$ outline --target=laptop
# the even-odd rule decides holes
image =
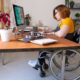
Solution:
[[[45,39],[40,39],[29,41],[36,44],[43,45],[54,43],[58,41],[58,40],[47,38],[48,39],[43,38]]]

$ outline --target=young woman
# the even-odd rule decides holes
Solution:
[[[53,30],[56,31],[52,33],[56,33],[54,34],[59,37],[64,37],[68,39],[72,40],[73,35],[74,31],[74,24],[73,20],[69,17],[70,15],[70,9],[64,5],[60,5],[58,6],[53,10],[53,14],[54,18],[58,21],[61,21],[56,29],[57,30]]]
[[[54,8],[53,12],[53,16],[57,21],[61,21],[55,30],[54,29],[52,33],[59,37],[64,38],[71,40],[72,40],[74,31],[74,24],[73,20],[69,17],[70,15],[70,9],[64,5],[59,5],[55,8]],[[47,53],[42,51],[39,52],[39,57],[38,59],[39,63],[39,67],[41,71],[40,74],[41,77],[44,77],[45,75],[45,73],[43,69],[43,66],[45,66],[45,68],[48,68],[48,66],[45,61],[45,58],[40,58],[41,57],[45,57]],[[35,66],[35,68],[36,68],[36,67]]]

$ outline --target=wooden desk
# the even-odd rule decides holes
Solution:
[[[30,51],[34,50],[39,51],[37,50],[42,50],[47,49],[45,50],[49,49],[53,50],[54,49],[65,49],[70,48],[68,49],[73,48],[80,48],[80,44],[78,44],[69,40],[63,38],[59,38],[55,36],[51,35],[50,35],[46,37],[52,38],[58,40],[58,42],[56,43],[51,44],[42,46],[40,45],[35,44],[27,42],[24,42],[13,39],[11,41],[7,42],[2,42],[0,39],[0,52],[6,52],[10,51],[8,52],[13,51],[13,52],[16,51]]]
[[[2,64],[4,64],[4,52],[13,52],[20,51],[18,52],[25,51],[31,51],[35,50],[33,51],[46,50],[50,50],[61,49],[65,50],[66,49],[73,49],[80,48],[80,44],[78,44],[74,42],[67,40],[63,38],[59,38],[55,36],[51,35],[50,35],[46,37],[52,38],[58,40],[58,42],[56,43],[51,44],[42,46],[40,45],[35,44],[26,42],[18,41],[14,39],[13,39],[9,42],[2,42],[0,39],[0,51],[2,54]],[[63,58],[62,69],[62,80],[64,80],[64,60]],[[64,56],[64,58],[65,58],[65,57]]]

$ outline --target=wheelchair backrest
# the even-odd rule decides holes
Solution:
[[[80,37],[80,29],[76,31],[75,31],[73,35],[73,41],[77,43],[79,43]]]

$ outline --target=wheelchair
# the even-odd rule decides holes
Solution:
[[[41,61],[42,63],[39,68],[40,68],[40,69],[42,73],[40,76],[43,77],[45,76],[44,70],[48,69],[49,67],[49,71],[52,73],[53,77],[54,77],[58,80],[60,80],[60,78],[61,78],[59,74],[61,74],[59,72],[61,71],[62,63],[62,59],[63,55],[62,55],[64,50],[57,50],[59,51],[44,51],[40,53],[39,59],[43,60]],[[80,51],[79,50],[67,49],[64,51],[66,51],[65,54],[65,71],[68,72],[72,72],[78,69],[79,67],[80,69]],[[67,80],[69,80],[68,78]]]
[[[71,49],[66,49],[68,50],[64,50],[66,51],[65,54],[65,66],[64,64],[65,68],[65,72],[69,77],[66,77],[66,80],[73,80],[75,77],[77,76],[73,77],[73,79],[71,78],[70,74],[68,73],[71,73],[79,69],[80,69],[80,55],[79,51]],[[63,55],[61,54],[63,54],[63,50],[59,50],[59,51],[54,52],[49,61],[49,67],[50,71],[54,77],[58,80],[62,79],[61,78],[61,74],[60,76],[62,64],[62,59]],[[70,79],[68,78],[70,77]],[[79,71],[79,73],[80,73],[80,72]],[[68,74],[69,74],[69,75],[68,75]]]
[[[57,51],[42,51],[40,54],[38,59],[40,59],[38,60],[42,59],[42,63],[40,64],[38,65],[40,65],[40,69],[42,74],[39,76],[44,77],[45,75],[44,69],[48,69],[49,66],[49,69],[53,76],[58,80],[62,79],[61,78],[61,74],[60,76],[62,64],[63,52],[65,50],[59,50]],[[80,69],[80,51],[79,50],[67,49],[65,51],[65,63],[64,67],[65,65],[65,70],[66,74],[68,74],[77,70]],[[73,35],[77,37],[73,37],[76,38],[77,41],[74,41],[78,43],[79,41],[80,35],[75,35],[78,33],[76,33]],[[69,79],[68,75],[66,79],[67,80],[73,80],[75,77],[72,79],[71,78]],[[46,64],[46,59],[48,62],[48,64]]]

